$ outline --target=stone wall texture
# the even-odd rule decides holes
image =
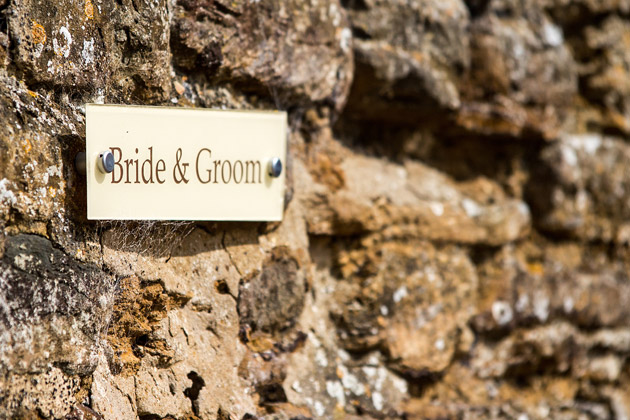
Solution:
[[[0,419],[252,419],[630,419],[630,0],[0,0]],[[85,103],[139,104],[230,109],[280,109],[288,111],[290,130],[286,207],[282,223],[93,222],[86,220],[86,184],[74,167],[74,156],[85,147]]]

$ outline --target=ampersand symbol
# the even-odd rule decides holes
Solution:
[[[189,164],[187,163],[182,163],[180,168],[180,162],[182,155],[182,149],[178,148],[176,152],[176,161],[175,165],[173,169],[173,178],[177,184],[184,182],[186,185],[189,181],[185,176],[186,170]],[[176,170],[179,174],[179,179],[177,175]]]

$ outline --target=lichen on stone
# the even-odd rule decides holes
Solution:
[[[630,2],[626,0],[394,0],[116,0],[0,0],[0,418],[188,420],[317,419],[630,419],[630,171]],[[287,185],[281,223],[87,221],[86,182],[74,169],[75,155],[85,149],[85,103],[135,104],[248,110],[281,109],[288,114]]]

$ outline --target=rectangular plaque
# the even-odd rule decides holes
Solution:
[[[286,159],[287,119],[286,112],[240,111],[89,104],[86,108],[87,219],[98,220],[192,220],[277,221],[282,220],[285,182],[285,169],[275,178],[270,172],[270,162],[277,157],[283,165]],[[113,156],[113,171],[108,173],[101,162],[108,153],[110,170]]]

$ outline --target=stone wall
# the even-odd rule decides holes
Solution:
[[[0,0],[0,418],[133,419],[482,419],[630,419],[630,0],[53,0]],[[288,111],[290,127],[287,202],[283,223],[182,223],[90,222],[85,218],[86,186],[72,162],[85,143],[86,102],[247,109],[282,109]]]

